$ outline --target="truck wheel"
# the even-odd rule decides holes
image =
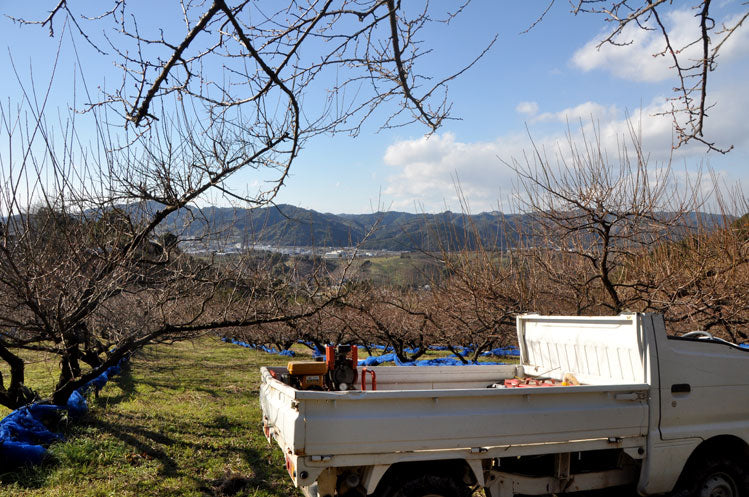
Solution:
[[[393,497],[470,497],[471,493],[468,487],[452,478],[440,476],[429,475],[425,475],[415,479],[404,482],[402,486],[390,495]]]
[[[688,468],[684,480],[679,486],[673,497],[749,497],[749,473],[738,464],[731,460],[720,458],[708,458],[701,463]]]

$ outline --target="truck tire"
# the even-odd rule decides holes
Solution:
[[[471,497],[471,490],[465,485],[450,477],[431,475],[424,475],[411,480],[404,482],[401,487],[390,494],[391,497]]]
[[[749,497],[749,472],[735,461],[725,458],[708,457],[699,463],[686,468],[684,477],[677,487],[672,497]]]

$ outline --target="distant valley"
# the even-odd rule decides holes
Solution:
[[[528,234],[533,218],[526,214],[505,214],[497,212],[468,215],[450,212],[435,214],[415,214],[400,212],[381,212],[370,214],[338,214],[322,213],[289,205],[279,205],[253,209],[238,209],[218,207],[209,207],[196,211],[175,213],[168,218],[164,228],[180,237],[184,246],[200,252],[201,245],[211,245],[202,249],[235,251],[255,247],[312,247],[320,249],[358,246],[362,250],[388,251],[399,252],[421,250],[429,251],[474,248],[480,243],[487,247],[507,247],[516,244],[524,232]]]
[[[499,212],[487,212],[470,215],[448,211],[435,214],[417,214],[390,211],[367,214],[332,214],[283,204],[253,209],[239,209],[224,207],[209,207],[174,213],[167,218],[164,229],[179,236],[183,247],[194,252],[236,252],[251,248],[283,252],[288,254],[301,253],[323,254],[330,249],[357,246],[360,250],[395,252],[458,250],[465,248],[474,249],[480,246],[490,249],[502,249],[517,246],[521,240],[531,244],[530,235],[536,225],[532,214],[506,214]],[[698,219],[708,227],[722,224],[723,218],[719,215],[691,213],[687,217],[687,224],[698,226]]]

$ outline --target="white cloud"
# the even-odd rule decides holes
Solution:
[[[532,116],[538,113],[539,108],[537,103],[533,101],[525,101],[521,102],[517,105],[515,110],[520,114]]]
[[[705,139],[714,142],[718,148],[726,148],[733,145],[738,152],[729,154],[726,158],[733,158],[749,152],[749,122],[746,118],[744,109],[749,108],[749,96],[739,84],[734,87],[725,87],[712,90],[709,95],[709,103],[715,104],[709,110],[704,126]],[[655,160],[664,160],[669,157],[674,137],[673,118],[668,112],[671,108],[671,103],[661,96],[652,100],[650,104],[631,113],[629,121],[636,127],[635,131],[642,137],[643,147]],[[614,146],[617,138],[627,133],[628,125],[626,117],[601,123],[602,138],[608,147]],[[681,147],[674,152],[674,157],[681,159],[690,157],[702,159],[708,158],[705,145],[693,140],[687,145]],[[717,159],[719,154],[711,154]]]
[[[456,185],[456,179],[472,211],[507,210],[513,193],[514,172],[504,163],[516,159],[522,162],[525,155],[533,153],[532,144],[528,137],[520,133],[506,135],[491,141],[477,142],[461,141],[451,133],[400,141],[387,148],[384,158],[385,163],[395,170],[383,192],[394,209],[411,208],[418,204],[428,211],[438,211],[447,207],[453,210],[460,208]],[[580,117],[579,122],[569,118],[569,133],[576,144],[581,144],[584,133],[589,143],[597,136],[602,148],[611,160],[617,160],[623,146],[632,154],[631,137],[633,133],[640,140],[652,167],[660,167],[673,158],[675,170],[685,166],[692,170],[705,163],[718,169],[719,174],[736,182],[742,178],[747,183],[746,162],[749,158],[749,120],[745,119],[743,109],[749,108],[749,96],[738,84],[733,88],[726,87],[712,91],[711,96],[717,103],[706,122],[706,132],[717,141],[719,146],[735,145],[736,150],[724,157],[714,153],[707,156],[705,145],[695,142],[672,153],[673,122],[670,115],[657,115],[670,109],[666,98],[656,98],[651,103],[627,116],[614,107],[591,102],[557,112],[544,112],[537,117],[539,121],[561,121],[567,117]],[[568,126],[558,126],[559,131],[543,135],[532,132],[535,145],[556,165],[558,154],[569,159],[569,150],[565,135]]]
[[[581,121],[585,122],[606,120],[606,121],[614,119],[620,113],[615,105],[607,106],[602,105],[595,102],[588,101],[580,105],[557,112],[546,112],[536,116],[531,122],[549,122],[554,121],[564,123],[568,122],[575,123]]]
[[[645,102],[640,109],[625,109],[621,103],[615,105],[598,97],[561,110],[557,108],[543,108],[535,101],[519,101],[514,110],[529,121],[532,142],[521,129],[488,141],[475,141],[449,133],[396,142],[386,149],[384,161],[394,173],[387,178],[383,194],[393,209],[412,208],[417,205],[428,211],[461,208],[455,186],[457,181],[473,212],[507,208],[514,189],[515,173],[502,161],[523,160],[526,155],[533,155],[533,144],[556,165],[558,156],[568,160],[570,153],[566,142],[567,134],[579,145],[584,134],[589,143],[597,140],[610,159],[616,161],[621,152],[633,153],[632,136],[640,142],[652,168],[662,167],[672,159],[674,171],[685,169],[691,175],[699,166],[715,168],[717,176],[730,185],[742,183],[744,193],[749,185],[749,121],[745,116],[749,103],[749,93],[745,88],[749,70],[745,62],[749,56],[749,26],[736,31],[722,49],[718,68],[710,77],[707,117],[704,130],[705,138],[721,148],[734,145],[736,149],[725,156],[712,152],[708,154],[706,146],[695,141],[672,152],[674,129],[668,90],[660,85],[662,95]],[[663,50],[663,38],[656,32],[630,28],[621,40],[632,39],[632,45],[596,48],[600,35],[575,52],[572,63],[583,71],[604,70],[618,77],[639,82],[656,82],[674,78],[672,63],[667,57],[652,55]],[[663,16],[674,45],[679,46],[692,41],[698,25],[693,11],[675,9]],[[693,47],[682,53],[682,57],[695,58],[699,56],[699,47]],[[718,20],[716,30],[731,20]]]
[[[446,207],[457,211],[460,207],[455,187],[458,182],[466,198],[470,200],[470,207],[475,211],[494,210],[510,195],[513,173],[501,162],[500,157],[509,159],[512,154],[522,153],[523,144],[527,142],[520,136],[500,138],[491,142],[459,142],[451,132],[417,139],[400,141],[388,147],[384,157],[385,163],[395,169],[396,173],[388,178],[388,184],[383,193],[391,200],[393,209],[412,208],[416,203],[428,211],[439,211]]]
[[[602,32],[575,52],[572,58],[572,64],[586,72],[596,69],[603,69],[620,78],[640,82],[654,82],[663,81],[674,77],[673,62],[670,56],[662,54],[665,47],[664,40],[658,29],[644,30],[631,23],[623,31],[618,41],[631,44],[620,46],[605,44],[598,48],[600,41],[607,36],[609,32]],[[688,9],[682,10],[677,9],[669,12],[664,16],[672,46],[679,49],[693,42],[699,33],[699,18],[695,17],[694,11]],[[737,29],[721,49],[718,61],[722,63],[739,59],[749,53],[749,28]],[[693,44],[680,52],[679,56],[682,63],[700,60],[701,44]],[[721,20],[718,24],[733,25],[739,19],[735,16]],[[719,34],[713,36],[718,39]]]

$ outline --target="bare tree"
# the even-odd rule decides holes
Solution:
[[[479,231],[469,221],[466,214],[466,246],[461,250],[453,252],[443,249],[441,256],[448,276],[443,281],[434,281],[431,286],[432,300],[430,318],[435,329],[433,340],[444,345],[463,362],[476,361],[482,353],[499,345],[503,346],[513,341],[516,315],[534,309],[535,280],[525,259],[524,252],[520,246],[507,247],[503,250],[493,246],[487,241],[481,244]]]
[[[584,14],[598,15],[611,27],[597,45],[598,49],[606,45],[621,47],[633,44],[633,29],[660,33],[664,48],[651,55],[660,58],[668,58],[678,82],[673,88],[674,94],[669,100],[672,108],[661,115],[671,115],[677,139],[672,147],[678,148],[692,141],[701,142],[710,150],[724,154],[733,149],[733,145],[719,146],[715,140],[705,136],[705,122],[714,103],[708,101],[708,81],[711,72],[716,70],[720,53],[726,42],[742,27],[749,16],[749,10],[745,10],[724,23],[718,24],[712,16],[712,0],[703,0],[688,2],[675,2],[671,0],[569,0],[573,15]],[[687,5],[699,21],[692,37],[685,41],[675,40],[663,20],[663,15],[675,4],[682,6]],[[546,16],[557,1],[550,0],[539,16],[524,32],[525,33],[536,27]],[[743,2],[742,7],[748,4]]]
[[[272,328],[279,323],[308,316],[333,301],[336,296],[316,296],[314,286],[301,286],[286,278],[280,280],[267,266],[246,264],[241,257],[235,264],[209,262],[181,253],[177,247],[159,243],[159,238],[149,238],[134,249],[129,246],[143,227],[133,222],[133,216],[112,211],[71,213],[58,209],[41,208],[9,219],[0,248],[0,350],[12,373],[9,386],[0,385],[0,402],[12,408],[33,399],[35,394],[23,385],[23,363],[18,351],[29,350],[42,351],[60,357],[60,375],[51,397],[55,403],[64,403],[72,392],[126,355],[149,343],[189,338],[210,330],[263,325]],[[280,344],[284,339],[277,337],[269,340]]]
[[[8,386],[0,379],[0,404],[19,407],[37,395],[25,386],[21,350],[43,350],[60,357],[60,378],[50,397],[57,404],[65,403],[70,393],[134,350],[152,342],[186,338],[208,330],[263,326],[284,343],[282,322],[297,323],[341,299],[339,294],[323,291],[317,280],[302,284],[284,276],[280,281],[244,259],[232,264],[212,264],[179,251],[182,229],[169,221],[179,211],[201,216],[198,205],[209,192],[251,205],[269,204],[282,186],[305,140],[320,133],[357,132],[380,105],[394,103],[381,126],[394,126],[418,120],[434,131],[449,115],[449,103],[443,98],[447,83],[464,69],[426,86],[414,66],[424,51],[417,34],[436,18],[427,7],[409,18],[398,1],[289,3],[269,11],[253,2],[174,2],[184,18],[184,31],[174,40],[157,31],[147,33],[140,22],[149,10],[133,11],[125,1],[114,1],[110,10],[83,15],[61,0],[46,18],[25,24],[41,24],[57,36],[71,29],[77,44],[87,43],[122,69],[121,85],[98,95],[87,94],[88,103],[63,117],[60,129],[54,128],[44,115],[49,94],[24,89],[22,107],[0,107],[0,125],[10,154],[0,156],[4,182],[0,194],[0,287],[0,357],[12,370]],[[275,173],[262,191],[248,192],[234,189],[229,181],[240,171],[251,169]],[[96,136],[80,136],[80,111],[92,118]]]
[[[673,334],[702,328],[730,341],[746,340],[749,253],[746,232],[746,216],[736,219],[748,209],[745,196],[739,191],[726,190],[714,177],[702,178],[699,174],[677,176],[668,164],[652,166],[642,152],[638,136],[632,131],[626,146],[622,146],[616,158],[611,160],[602,149],[598,137],[577,143],[570,134],[566,148],[558,150],[556,162],[552,162],[538,149],[523,162],[512,162],[519,179],[518,199],[522,207],[531,214],[538,227],[532,249],[527,251],[535,275],[538,311],[553,313],[597,314],[630,311],[663,313]]]
[[[556,163],[552,161],[538,148],[522,162],[515,161],[510,165],[518,175],[519,189],[517,196],[521,208],[532,214],[537,227],[535,242],[536,259],[555,283],[568,287],[575,300],[576,313],[584,313],[604,309],[614,313],[632,309],[641,291],[648,291],[643,282],[633,281],[624,269],[643,253],[663,243],[676,241],[688,233],[688,216],[703,206],[698,183],[682,183],[674,181],[669,163],[659,167],[649,167],[648,158],[643,155],[638,135],[630,128],[629,146],[623,144],[616,158],[611,159],[601,147],[599,136],[577,142],[570,133],[566,148],[558,150]]]
[[[430,310],[426,301],[429,297],[403,288],[375,287],[365,283],[353,284],[342,300],[344,312],[333,316],[338,322],[343,323],[342,317],[346,317],[345,325],[349,335],[365,345],[384,345],[390,348],[400,361],[407,362],[416,360],[426,352],[430,343],[433,329],[430,318]]]
[[[749,337],[749,242],[746,229],[749,219],[747,215],[735,220],[734,212],[747,212],[749,208],[742,196],[736,195],[731,198],[724,198],[720,215],[697,214],[698,222],[692,233],[675,243],[664,244],[649,253],[644,253],[627,268],[633,279],[643,282],[648,291],[640,293],[640,309],[662,312],[672,332],[686,332],[698,329],[710,332],[714,335],[735,342],[745,342]]]

